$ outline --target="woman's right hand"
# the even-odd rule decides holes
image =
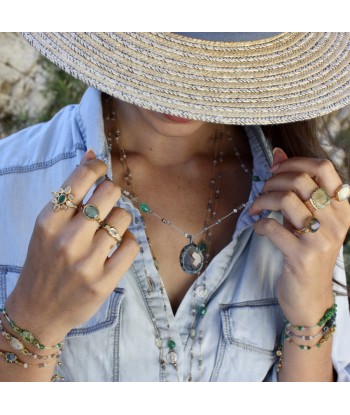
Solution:
[[[54,212],[51,200],[43,209],[38,216],[29,246],[27,257],[17,284],[6,303],[7,313],[17,326],[31,331],[41,343],[50,346],[60,342],[72,328],[86,321],[95,314],[100,306],[114,289],[123,275],[128,270],[139,250],[138,245],[131,232],[127,231],[131,218],[129,212],[114,206],[121,194],[120,188],[108,179],[98,185],[88,202],[98,207],[101,220],[118,229],[123,239],[117,250],[109,258],[108,256],[116,241],[102,228],[98,229],[98,222],[87,220],[80,209],[70,208]],[[105,163],[97,159],[91,150],[86,152],[80,164],[61,187],[71,186],[75,204],[79,205],[95,182],[106,174],[107,168]]]

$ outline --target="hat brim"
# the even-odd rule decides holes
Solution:
[[[74,77],[112,96],[147,109],[182,117],[216,123],[244,125],[285,123],[318,117],[350,104],[350,33],[283,33],[259,40],[239,42],[225,42],[196,39],[173,33],[31,33],[27,32],[22,35],[43,55]]]

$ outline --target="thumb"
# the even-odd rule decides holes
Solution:
[[[271,172],[275,173],[278,169],[279,165],[284,161],[288,159],[288,157],[284,151],[280,148],[279,147],[275,147],[273,150],[273,161],[272,165]]]

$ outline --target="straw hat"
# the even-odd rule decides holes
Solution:
[[[350,33],[344,33],[188,33],[27,33],[22,35],[41,53],[64,70],[87,84],[120,99],[147,109],[182,117],[218,123],[247,125],[252,124],[274,124],[309,119],[329,113],[350,103]]]

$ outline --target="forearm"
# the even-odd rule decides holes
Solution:
[[[278,380],[284,382],[329,382],[333,381],[333,371],[331,355],[332,345],[332,339],[330,339],[321,345],[321,347],[314,347],[309,350],[302,350],[294,344],[289,343],[285,340],[282,351],[282,365],[278,374]]]

